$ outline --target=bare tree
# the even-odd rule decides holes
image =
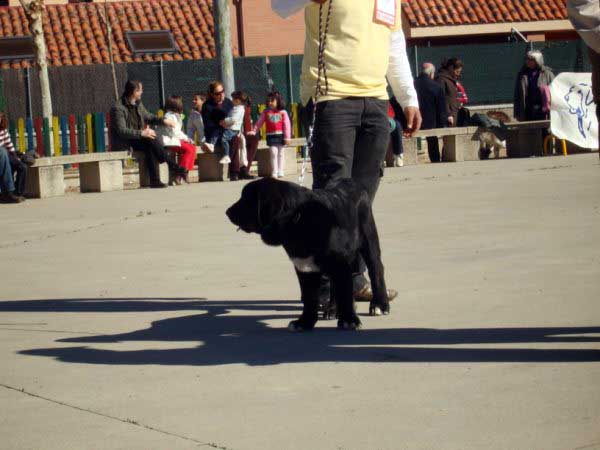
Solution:
[[[48,119],[50,128],[52,125],[52,104],[48,71],[46,43],[43,31],[43,12],[45,7],[44,0],[19,0],[23,8],[29,23],[29,29],[33,39],[37,65],[39,70],[39,76],[41,89],[42,109],[43,118]],[[53,148],[52,133],[50,133],[51,154],[54,153]]]
[[[115,65],[113,53],[112,38],[112,29],[108,12],[108,5],[107,0],[105,0],[104,5],[104,10],[99,10],[99,15],[106,28],[107,39],[108,45],[109,59],[111,67],[113,84],[115,100],[119,100],[119,95],[117,81]]]

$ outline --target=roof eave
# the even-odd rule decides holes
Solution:
[[[571,24],[568,20],[551,20],[547,21],[515,22],[506,22],[490,24],[463,25],[447,26],[419,27],[412,27],[409,25],[403,27],[407,38],[422,38],[443,37],[473,35],[506,34],[511,33],[511,28],[515,28],[522,33],[541,32],[566,31],[574,30]]]

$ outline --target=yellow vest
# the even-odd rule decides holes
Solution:
[[[352,97],[369,97],[388,99],[386,76],[389,59],[390,37],[392,30],[400,29],[401,23],[400,10],[401,0],[396,0],[396,19],[393,27],[374,22],[376,0],[333,0],[325,51],[325,63],[329,84],[328,95],[319,97],[319,101]],[[305,9],[306,36],[301,79],[301,98],[304,105],[314,95],[318,71],[318,63],[319,5],[312,1]],[[329,0],[323,4],[322,20],[324,29]],[[325,84],[322,76],[322,85],[324,90]]]

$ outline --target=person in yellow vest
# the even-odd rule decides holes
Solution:
[[[383,172],[383,165],[389,141],[389,125],[387,117],[389,97],[387,89],[388,83],[402,108],[407,122],[404,134],[411,137],[421,126],[421,116],[406,51],[406,45],[401,26],[400,8],[401,0],[272,0],[272,9],[282,17],[286,17],[304,8],[305,22],[305,43],[301,79],[301,100],[311,112],[319,71],[319,34],[327,28],[326,41],[323,55],[326,77],[320,76],[324,92],[318,96],[311,159],[313,174],[313,188],[323,188],[343,178],[352,178],[364,185],[373,201]],[[371,301],[372,291],[364,275],[363,261],[356,269],[354,277],[354,296],[356,301]],[[325,282],[322,287],[321,303],[325,306],[329,303],[329,291]],[[388,289],[388,299],[393,299],[398,292]],[[322,4],[321,22],[319,15]]]

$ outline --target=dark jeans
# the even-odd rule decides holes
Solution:
[[[431,162],[434,163],[440,162],[441,158],[439,147],[439,142],[437,137],[427,137],[426,139],[428,147],[428,151],[429,157]]]
[[[28,168],[26,164],[22,162],[18,156],[13,152],[9,152],[9,156],[10,164],[12,171],[12,176],[15,177],[15,194],[20,196],[24,195]]]
[[[232,157],[231,147],[231,143],[234,138],[239,134],[239,131],[235,131],[230,129],[224,129],[220,137],[221,144],[223,148],[223,156],[227,156]]]
[[[15,190],[14,182],[9,160],[8,150],[4,147],[0,145],[0,191],[3,193],[9,193]]]
[[[392,151],[394,155],[399,155],[403,154],[403,142],[402,138],[403,130],[402,125],[399,120],[393,119],[396,124],[395,130],[390,133],[390,137],[392,144]]]
[[[158,164],[165,162],[168,164],[170,171],[178,172],[179,168],[174,157],[170,153],[165,151],[164,147],[155,139],[150,139],[142,138],[131,140],[129,143],[134,150],[143,152],[145,154],[150,180],[153,183],[160,181],[158,170]]]
[[[320,102],[317,106],[317,116],[314,139],[315,144],[310,155],[313,173],[313,189],[324,188],[340,179],[351,178],[363,184],[373,202],[383,173],[383,166],[390,135],[387,114],[389,101],[370,98],[351,97],[344,99]],[[366,267],[361,257],[355,269],[353,279],[355,293],[368,284],[364,274]],[[310,121],[312,109],[310,102],[306,108],[304,116]],[[323,292],[328,292],[323,282]]]

